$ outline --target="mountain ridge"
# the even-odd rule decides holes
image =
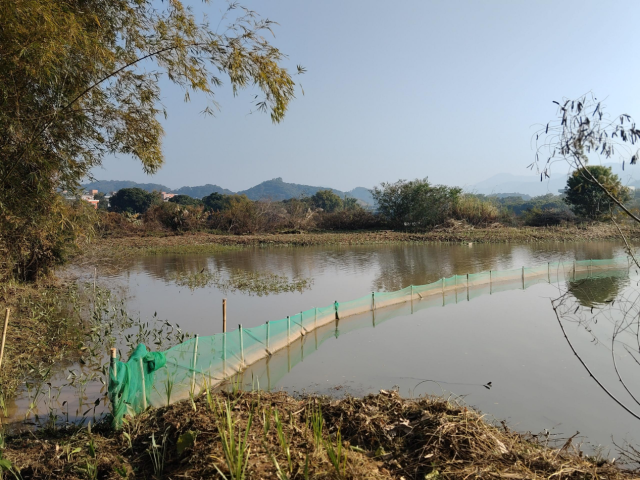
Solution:
[[[97,180],[81,185],[86,190],[97,190],[102,193],[107,193],[124,188],[140,188],[147,191],[162,191],[170,193],[189,195],[194,198],[201,198],[212,193],[231,194],[243,194],[253,200],[260,200],[267,199],[278,201],[314,195],[318,190],[330,190],[342,197],[352,197],[367,205],[373,205],[373,198],[369,190],[363,187],[357,187],[347,192],[341,191],[330,187],[314,186],[284,182],[280,176],[263,182],[248,189],[237,192],[212,184],[208,184],[200,186],[184,186],[177,189],[172,189],[162,184],[150,183],[141,183],[125,180]]]

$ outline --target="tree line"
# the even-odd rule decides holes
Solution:
[[[364,208],[353,198],[342,198],[330,190],[321,190],[311,196],[279,201],[252,201],[244,195],[213,193],[199,200],[186,195],[176,195],[164,203],[159,192],[150,192],[137,188],[123,188],[111,197],[109,211],[102,216],[101,227],[103,232],[155,230],[188,231],[215,231],[234,234],[328,230],[372,230],[389,229],[418,232],[441,227],[446,228],[461,223],[476,226],[499,224],[510,226],[553,226],[579,222],[605,220],[615,211],[615,205],[578,170],[568,180],[565,195],[549,194],[525,200],[518,196],[502,197],[465,193],[460,188],[433,184],[427,179],[401,180],[394,183],[383,183],[371,190],[376,208]],[[637,208],[635,197],[607,167],[589,166],[590,172],[609,186],[619,199],[633,208]],[[105,210],[107,206],[101,201],[100,207]]]

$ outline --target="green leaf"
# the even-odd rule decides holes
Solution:
[[[177,450],[179,456],[188,448],[192,447],[195,443],[196,433],[190,430],[179,436],[177,443]]]

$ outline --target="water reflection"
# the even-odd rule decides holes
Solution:
[[[143,272],[153,278],[171,281],[177,272],[187,273],[200,271],[204,269],[222,274],[237,270],[251,272],[269,272],[296,278],[327,274],[354,275],[375,271],[375,275],[367,289],[375,291],[395,291],[409,285],[423,285],[454,274],[474,273],[491,270],[503,270],[553,261],[613,258],[622,252],[621,246],[613,242],[594,242],[570,244],[558,242],[516,246],[505,244],[439,245],[410,245],[288,248],[284,247],[248,249],[228,252],[212,257],[201,255],[174,255],[141,257],[125,276],[133,271]]]
[[[571,281],[567,282],[567,287],[568,291],[577,301],[581,306],[588,307],[593,307],[610,303],[615,300],[623,288],[629,285],[629,279],[628,275],[625,271],[614,276],[588,278],[576,281]],[[611,272],[610,275],[615,275]]]

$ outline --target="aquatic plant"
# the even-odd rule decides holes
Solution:
[[[302,292],[311,288],[314,279],[306,278],[290,279],[286,276],[268,272],[256,272],[240,270],[234,270],[225,275],[217,272],[212,272],[203,268],[200,272],[177,272],[169,278],[178,285],[186,287],[192,290],[209,286],[213,286],[226,293],[238,291],[245,294],[261,296],[293,292]]]

